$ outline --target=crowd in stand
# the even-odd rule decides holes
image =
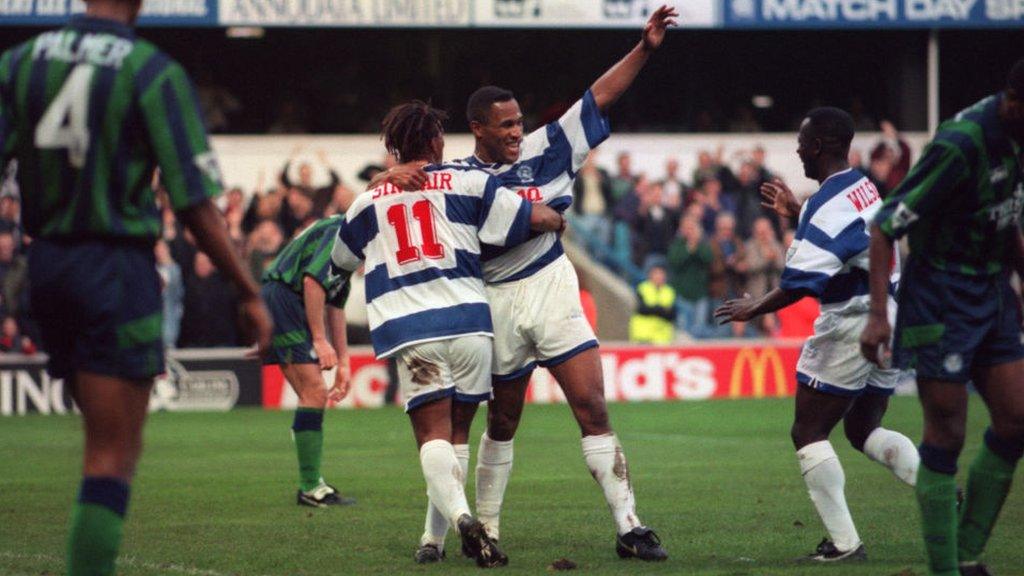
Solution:
[[[803,335],[817,314],[814,301],[802,302],[777,316],[769,316],[749,325],[715,326],[710,313],[723,300],[747,294],[758,296],[777,286],[795,224],[760,205],[759,186],[775,178],[759,146],[727,162],[720,150],[700,152],[694,173],[681,175],[677,159],[666,158],[663,175],[635,174],[629,153],[620,154],[611,173],[590,160],[580,169],[569,214],[573,238],[595,258],[638,289],[638,316],[656,320],[646,322],[642,317],[633,335],[636,341],[665,343],[681,339]],[[290,237],[318,218],[345,212],[357,192],[382,166],[369,166],[359,175],[363,181],[345,185],[327,163],[324,153],[316,153],[330,180],[314,183],[311,164],[294,162],[298,148],[270,182],[262,183],[247,197],[240,188],[228,189],[220,203],[231,237],[257,279]],[[244,341],[237,323],[237,299],[229,283],[212,265],[168,209],[163,210],[164,233],[154,252],[164,289],[164,341],[168,347],[233,347]],[[26,251],[31,239],[21,232],[19,196],[12,178],[5,178],[0,197],[0,352],[35,353],[38,340],[28,297]],[[910,150],[890,124],[882,122],[884,136],[865,161],[855,151],[850,161],[870,175],[883,194],[898,184],[910,167]]]

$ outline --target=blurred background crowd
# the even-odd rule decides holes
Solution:
[[[636,342],[663,343],[691,339],[749,337],[794,337],[809,334],[818,308],[810,298],[777,315],[766,316],[757,323],[716,326],[711,321],[711,311],[724,300],[748,294],[757,297],[777,286],[796,224],[761,206],[760,185],[776,178],[762,146],[724,156],[721,149],[699,151],[694,172],[682,174],[678,157],[666,157],[660,174],[635,171],[630,152],[618,152],[610,170],[601,167],[593,154],[580,171],[575,186],[568,239],[636,290],[637,305],[629,336]],[[229,188],[219,201],[230,236],[257,280],[287,241],[318,218],[343,213],[376,173],[391,165],[390,157],[365,167],[355,181],[343,182],[323,151],[295,147],[289,159],[259,175],[256,189]],[[154,250],[164,288],[164,341],[170,348],[233,347],[244,344],[237,320],[237,299],[226,279],[213,267],[169,209],[163,209],[163,237]],[[28,295],[26,250],[31,240],[20,228],[20,196],[11,174],[11,166],[0,195],[0,352],[36,353],[39,345]],[[854,151],[850,164],[866,172],[884,194],[896,186],[908,171],[913,153],[891,123],[882,121],[882,137],[864,154]],[[349,304],[350,339],[356,344],[369,342],[363,306]],[[351,300],[358,302],[363,298],[357,289]]]

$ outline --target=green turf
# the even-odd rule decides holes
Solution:
[[[846,471],[849,504],[871,559],[861,566],[799,567],[790,560],[811,550],[824,534],[803,485],[788,437],[792,400],[612,404],[611,413],[629,457],[641,518],[659,532],[672,558],[659,566],[620,561],[614,554],[612,524],[604,501],[582,462],[577,431],[566,406],[528,406],[516,445],[515,463],[502,524],[503,544],[512,561],[504,573],[538,573],[559,557],[571,558],[585,574],[638,573],[720,575],[828,574],[883,575],[925,575],[913,492],[850,447],[839,433],[833,437]],[[394,408],[376,411],[330,412],[325,419],[325,478],[360,500],[354,508],[315,510],[294,506],[297,473],[288,412],[241,410],[225,414],[154,414],[148,424],[146,450],[133,491],[119,573],[130,575],[168,574],[221,575],[319,575],[475,572],[475,565],[453,553],[459,548],[449,536],[450,559],[441,566],[417,567],[410,560],[422,529],[426,491],[406,416]],[[0,419],[0,574],[58,574],[62,572],[67,515],[77,487],[81,439],[77,417],[38,416]],[[1012,493],[985,557],[1000,576],[1024,574],[1024,489]],[[895,399],[886,424],[918,441],[921,412],[914,398]],[[979,403],[973,406],[962,470],[974,454],[987,419]]]

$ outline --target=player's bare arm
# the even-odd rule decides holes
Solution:
[[[677,25],[675,18],[679,16],[674,7],[663,5],[652,14],[644,28],[641,40],[628,54],[610,68],[594,82],[590,89],[593,95],[598,109],[605,113],[631,85],[653,52],[659,48],[663,41],[668,27]]]
[[[777,287],[760,298],[754,298],[747,295],[743,298],[730,300],[714,311],[714,318],[721,324],[732,322],[744,322],[761,315],[777,311],[790,305],[803,298],[805,294],[795,291],[788,291]]]
[[[794,194],[782,180],[778,178],[774,178],[769,182],[763,183],[760,188],[760,193],[762,198],[761,205],[774,211],[781,217],[790,218],[796,218],[799,214],[801,207]]]
[[[379,173],[372,178],[366,189],[371,190],[387,182],[407,191],[420,190],[425,186],[428,178],[425,171],[423,170],[424,162],[420,161],[415,161],[397,165]]]
[[[530,226],[532,230],[543,232],[558,232],[565,228],[565,219],[563,215],[546,205],[540,204],[533,204],[530,219]]]
[[[337,361],[334,382],[328,393],[328,399],[336,403],[342,400],[348,395],[351,377],[351,372],[348,349],[346,319],[344,309],[331,306],[327,306],[327,319],[337,356]]]
[[[271,339],[272,325],[269,314],[260,296],[258,288],[248,272],[239,259],[227,234],[227,228],[219,211],[210,200],[205,200],[180,212],[179,216],[183,223],[193,234],[200,250],[207,254],[218,270],[225,274],[238,291],[242,316],[246,326],[261,352],[269,349]]]
[[[892,331],[888,318],[889,277],[893,258],[893,240],[884,234],[878,224],[871,226],[869,249],[870,273],[869,287],[870,291],[870,308],[868,322],[860,338],[861,352],[866,359],[878,365],[883,361],[879,354],[887,354]]]
[[[325,315],[326,311],[326,291],[313,277],[306,275],[303,279],[303,298],[307,324],[311,334],[314,348],[321,370],[330,370],[337,364],[338,360],[335,350],[326,337]]]

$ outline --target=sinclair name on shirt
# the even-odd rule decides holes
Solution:
[[[850,192],[846,194],[846,198],[852,203],[858,212],[861,212],[876,202],[880,200],[880,195],[876,187],[872,182],[865,180],[866,181]]]
[[[422,189],[417,191],[452,190],[452,173],[445,173],[437,172],[428,174],[428,180]],[[376,200],[380,198],[396,194],[400,194],[404,191],[397,186],[386,182],[373,190],[372,200]]]

